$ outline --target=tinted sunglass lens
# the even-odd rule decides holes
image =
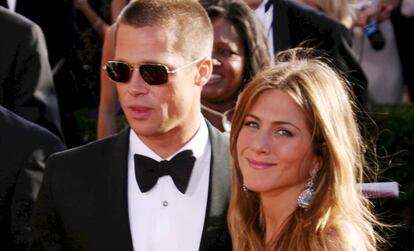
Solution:
[[[110,79],[116,82],[125,83],[129,81],[131,71],[129,66],[125,63],[119,62],[111,62],[106,65],[107,67],[107,73]]]
[[[150,85],[158,85],[163,84],[168,82],[168,74],[167,70],[164,66],[160,65],[141,65],[139,70],[142,77],[144,81]]]

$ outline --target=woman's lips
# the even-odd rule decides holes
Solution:
[[[251,158],[246,158],[248,162],[250,167],[254,169],[266,169],[271,167],[277,164],[274,164],[276,163],[262,161],[250,159]]]
[[[145,106],[130,106],[129,105],[128,110],[133,119],[135,119],[140,120],[145,119],[149,117],[153,109]]]
[[[211,85],[218,84],[223,78],[223,76],[221,74],[213,73],[210,78],[208,82],[207,81],[207,85]]]

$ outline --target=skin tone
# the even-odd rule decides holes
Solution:
[[[240,37],[235,27],[225,19],[221,18],[217,18],[212,21],[214,31],[213,58],[213,73],[207,84],[203,87],[202,94],[202,104],[219,112],[224,112],[234,107],[242,81],[244,68],[245,50]],[[218,116],[207,112],[202,113],[215,125],[221,126],[221,118]],[[218,129],[223,130],[223,128]]]
[[[211,75],[211,59],[206,58],[173,74],[169,74],[169,82],[163,85],[151,86],[145,83],[137,71],[133,71],[130,81],[126,84],[116,84],[119,101],[130,126],[143,142],[161,157],[165,158],[173,154],[194,136],[200,126],[200,101],[201,89]],[[172,70],[192,62],[184,57],[185,53],[178,53],[174,48],[176,37],[169,29],[156,26],[147,26],[139,28],[121,24],[118,31],[115,53],[115,60],[123,61],[135,66],[146,63],[162,63]]]
[[[98,120],[97,135],[98,139],[100,139],[115,133],[117,132],[116,117],[116,106],[118,99],[115,87],[115,83],[110,80],[107,76],[106,72],[102,70],[100,73],[100,83],[101,81],[100,96],[99,113]],[[115,26],[110,26],[108,30],[105,35],[103,46],[102,53],[101,65],[105,65],[109,60],[113,60],[114,56],[114,46]]]
[[[399,6],[400,0],[382,0],[377,4],[370,6],[366,8],[358,14],[357,19],[355,22],[355,25],[360,27],[364,27],[373,19],[377,21],[377,22],[381,22],[386,20],[389,19],[393,10]]]
[[[244,0],[244,1],[247,5],[254,10],[261,4],[263,0]]]
[[[111,3],[111,20],[113,24],[116,20],[116,19],[121,11],[129,2],[129,0],[112,0]]]
[[[246,187],[250,190],[258,193],[263,207],[266,224],[266,232],[265,239],[267,243],[278,234],[283,224],[297,207],[297,198],[304,188],[313,168],[318,168],[318,158],[312,151],[311,133],[307,125],[305,117],[300,108],[289,95],[279,90],[269,90],[262,93],[248,112],[244,121],[244,125],[238,136],[237,145],[237,151],[240,167]],[[276,106],[274,100],[278,101]]]
[[[98,16],[96,12],[93,10],[88,1],[89,0],[74,0],[74,4],[76,8],[83,12],[83,13],[86,17],[94,30],[98,33],[101,38],[103,39],[108,28],[108,24]]]

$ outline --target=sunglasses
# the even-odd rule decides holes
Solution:
[[[136,67],[133,66],[125,62],[117,61],[108,61],[102,69],[106,71],[109,78],[113,81],[119,83],[127,83],[130,79],[132,75],[133,71],[139,71],[142,78],[147,84],[152,85],[159,85],[167,83],[169,78],[168,74],[173,74],[177,72],[202,60],[203,58],[198,59],[174,70],[170,70],[166,65],[160,64],[142,64]]]

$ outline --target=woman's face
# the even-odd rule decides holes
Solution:
[[[240,37],[235,27],[228,21],[222,18],[217,18],[212,20],[214,31],[213,60],[213,72],[211,77],[207,84],[203,87],[202,94],[202,100],[213,103],[224,103],[236,99],[242,82],[245,60],[245,48],[244,48]]]
[[[311,168],[317,168],[317,157],[312,150],[311,134],[306,122],[304,114],[300,108],[289,95],[279,90],[267,90],[258,96],[256,102],[247,113],[237,140],[237,151],[239,164],[246,187],[250,190],[264,194],[276,194],[283,193],[295,199],[303,189],[310,174]]]

